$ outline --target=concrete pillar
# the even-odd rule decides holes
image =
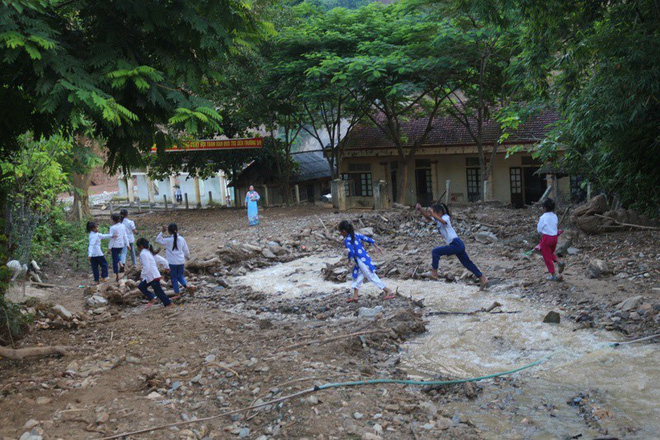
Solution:
[[[175,201],[176,203],[175,192],[175,176],[169,176],[169,183],[170,193],[172,197],[172,204],[174,205]]]
[[[201,193],[200,182],[198,177],[195,177],[194,180],[195,201],[197,209],[202,207]]]
[[[131,175],[129,175],[126,179],[127,190],[128,198],[129,203],[133,203],[135,202],[135,198],[134,189],[133,179]]]
[[[388,209],[389,205],[388,189],[387,184],[384,180],[380,180],[375,184],[373,188],[374,196],[374,205],[375,209]]]
[[[128,199],[128,188],[127,181],[125,178],[121,178],[119,179],[118,180],[118,197],[122,199],[124,198]]]
[[[146,182],[148,190],[148,200],[151,205],[155,202],[154,189],[153,182],[148,176],[144,176],[146,177]]]
[[[149,179],[145,174],[138,174],[136,176],[138,193],[137,196],[140,200],[143,203],[150,200]]]
[[[218,177],[220,184],[220,197],[219,204],[223,206],[227,205],[227,181],[224,172],[220,171],[219,173],[218,171]]]
[[[294,187],[295,195],[295,199],[297,204],[300,204],[301,200],[300,199],[300,195],[299,186],[297,183]]]
[[[448,206],[451,200],[451,180],[447,179],[445,183],[445,204]]]
[[[332,194],[333,206],[341,211],[347,210],[347,199],[344,180],[340,179],[336,179],[331,182],[331,190]]]
[[[266,185],[264,185],[264,189],[263,200],[264,201],[263,205],[264,207],[268,207],[270,205],[269,200],[269,193],[268,186]]]

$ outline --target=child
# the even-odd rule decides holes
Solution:
[[[352,273],[353,281],[351,287],[353,290],[353,296],[346,301],[350,303],[358,301],[358,292],[365,278],[373,283],[384,292],[384,300],[394,299],[394,294],[385,285],[376,274],[376,267],[373,265],[369,256],[362,244],[362,241],[372,244],[377,250],[382,253],[382,249],[370,238],[360,234],[356,234],[351,223],[345,220],[338,225],[338,229],[344,238],[344,243],[348,251],[349,266],[352,259],[355,263]]]
[[[134,246],[136,229],[135,224],[133,221],[127,218],[128,214],[127,208],[120,211],[120,216],[122,220],[122,224],[125,226],[128,243],[128,246],[123,248],[121,255],[121,263],[124,265],[126,261],[128,250],[130,250],[132,263],[134,266],[136,263],[136,254]]]
[[[110,228],[109,232],[111,236],[109,247],[110,247],[112,256],[113,272],[116,276],[116,281],[119,282],[119,274],[121,270],[123,273],[123,267],[120,262],[122,250],[128,245],[126,230],[125,226],[121,222],[121,218],[119,214],[112,214],[111,217],[113,224]]]
[[[557,276],[555,273],[554,262],[558,263],[559,274],[563,273],[565,267],[565,263],[559,261],[555,253],[558,237],[558,218],[554,212],[555,204],[552,199],[546,198],[542,204],[544,213],[540,218],[537,227],[537,231],[542,235],[539,247],[545,263],[550,275],[547,280],[556,281],[561,280],[561,275]]]
[[[195,289],[191,285],[190,287],[184,277],[184,266],[186,259],[190,259],[190,251],[184,238],[178,234],[178,228],[175,223],[171,223],[166,227],[162,226],[162,232],[158,234],[155,241],[165,247],[166,251],[166,258],[169,265],[170,273],[170,277],[173,289],[177,299],[180,295],[179,283],[184,286],[189,294],[193,296]],[[162,237],[167,230],[172,237]]]
[[[431,278],[438,281],[438,269],[440,257],[444,255],[456,255],[462,265],[479,278],[481,291],[488,286],[488,280],[483,274],[469,258],[465,250],[465,246],[456,233],[451,224],[451,220],[449,208],[443,203],[438,203],[433,205],[430,212],[423,210],[419,202],[415,208],[428,220],[434,222],[437,226],[439,231],[448,245],[434,248],[432,252],[432,263]]]
[[[139,238],[136,243],[138,248],[140,261],[142,267],[141,274],[141,281],[137,288],[150,300],[148,307],[151,307],[155,302],[155,296],[147,288],[151,286],[155,294],[161,301],[165,307],[171,305],[171,301],[164,292],[160,284],[161,276],[156,263],[151,246],[145,238]]]
[[[101,243],[102,239],[109,239],[113,236],[110,234],[102,234],[98,232],[98,225],[94,222],[91,221],[87,223],[86,229],[89,235],[88,255],[92,269],[94,280],[97,284],[101,282],[107,281],[108,275],[108,263],[101,249]],[[101,269],[101,276],[99,279],[99,266]]]

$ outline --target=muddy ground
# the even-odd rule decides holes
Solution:
[[[60,304],[77,316],[75,325],[45,312],[37,316],[34,330],[17,346],[64,345],[71,348],[67,356],[20,361],[1,360],[0,435],[16,439],[28,432],[49,439],[101,438],[151,427],[208,417],[277,399],[328,382],[385,378],[434,378],[399,362],[409,346],[425,333],[429,317],[438,312],[419,298],[464,286],[472,298],[479,298],[475,282],[454,258],[440,261],[444,282],[429,281],[430,249],[442,243],[438,233],[410,211],[351,211],[343,215],[326,208],[309,206],[297,208],[274,208],[263,211],[260,227],[248,229],[244,211],[223,209],[135,215],[140,235],[154,238],[163,223],[177,222],[193,253],[189,278],[200,290],[172,308],[147,308],[141,299],[99,307],[88,307],[90,275],[69,270],[61,263],[44,264],[44,281],[64,287],[27,290],[42,297],[31,302]],[[513,295],[535,305],[541,313],[556,311],[572,331],[608,331],[616,341],[660,332],[660,250],[657,231],[634,230],[587,237],[572,228],[566,215],[564,240],[571,240],[563,282],[549,282],[540,255],[525,253],[535,247],[537,210],[514,210],[488,204],[455,208],[455,226],[473,260],[489,278],[499,301]],[[468,386],[458,385],[436,389],[391,384],[321,391],[266,405],[258,409],[136,435],[129,438],[244,438],[373,439],[498,438],[482,424],[474,423],[465,407],[486,408],[494,417],[517,417],[520,425],[534,424],[533,417],[511,412],[509,407],[482,401],[486,389],[498,390],[502,402],[515,400],[515,388],[523,385],[516,375]],[[347,304],[348,285],[340,258],[344,253],[335,225],[346,217],[359,228],[370,228],[385,254],[372,254],[387,283],[402,290],[394,300],[384,304],[373,287],[365,288],[359,304]],[[566,411],[583,420],[584,429],[573,432],[586,438],[635,436],[640,428],[632,421],[612,426],[602,422],[604,408],[590,409],[587,389],[583,401],[552,403]],[[511,438],[535,437],[535,430],[512,433]],[[435,378],[457,378],[452,373]]]

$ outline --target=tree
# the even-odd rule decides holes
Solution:
[[[398,162],[398,201],[403,204],[406,199],[410,166],[414,161],[418,149],[424,144],[433,128],[433,124],[441,109],[441,105],[453,91],[450,87],[462,60],[453,57],[459,48],[456,44],[456,29],[442,22],[432,19],[427,8],[409,8],[410,4],[402,2],[387,6],[373,4],[356,12],[356,22],[361,24],[354,29],[360,42],[356,56],[345,59],[341,70],[334,75],[338,79],[348,79],[353,85],[355,99],[368,99],[370,109],[365,116],[396,146]],[[421,131],[409,137],[405,130],[407,124],[414,119],[424,119]]]
[[[519,61],[541,99],[556,105],[561,110],[562,119],[557,125],[549,141],[544,144],[539,152],[542,157],[552,157],[565,150],[566,164],[612,196],[617,196],[625,205],[658,216],[660,203],[660,127],[657,122],[660,117],[660,71],[657,66],[660,55],[660,10],[656,1],[650,0],[631,1],[619,0],[604,2],[596,0],[548,1],[542,4],[519,0],[510,0],[508,6],[518,8],[523,18],[525,49]]]

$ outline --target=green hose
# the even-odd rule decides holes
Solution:
[[[314,388],[316,390],[322,390],[332,388],[346,387],[379,384],[398,384],[424,386],[437,386],[457,384],[471,382],[475,382],[501,376],[508,375],[524,370],[538,365],[551,357],[549,354],[548,356],[526,365],[518,368],[506,371],[478,377],[465,379],[438,381],[418,381],[398,379],[378,379],[362,381],[355,381],[323,384]]]

